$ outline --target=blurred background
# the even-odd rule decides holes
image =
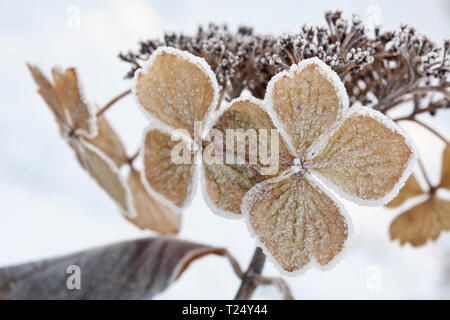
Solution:
[[[129,67],[117,58],[118,52],[136,48],[139,40],[161,36],[164,30],[192,34],[199,24],[227,22],[233,31],[240,24],[253,26],[256,32],[278,34],[297,31],[303,24],[325,25],[323,14],[325,10],[342,9],[348,19],[357,12],[366,23],[380,22],[383,30],[394,29],[405,22],[438,43],[450,36],[450,0],[408,1],[297,1],[256,1],[159,1],[137,0],[73,1],[0,1],[0,89],[0,267],[68,253],[121,240],[147,236],[151,232],[142,232],[124,220],[113,202],[79,166],[72,151],[60,137],[53,116],[36,91],[36,86],[25,66],[25,62],[37,63],[48,75],[52,66],[77,67],[88,100],[101,106],[114,96],[131,86],[130,81],[123,79]],[[450,233],[443,233],[436,242],[417,248],[392,242],[388,233],[390,223],[405,207],[395,210],[363,207],[343,201],[353,219],[354,234],[352,247],[339,265],[327,272],[312,270],[301,276],[288,280],[297,299],[325,298],[364,299],[417,299],[450,298]],[[254,249],[254,242],[242,221],[230,221],[212,214],[198,192],[193,204],[184,214],[180,237],[229,249],[243,267],[247,265]],[[232,299],[240,283],[226,261],[216,257],[208,257],[194,263],[174,285],[156,298],[165,299]],[[148,122],[136,107],[133,97],[129,96],[107,111],[107,116],[122,137],[131,155],[139,147],[142,130]],[[401,124],[418,144],[433,183],[439,182],[442,143],[419,126]],[[424,115],[418,117],[450,138],[450,111],[442,111],[434,118]],[[266,299],[279,298],[276,289],[261,286],[256,292],[255,298]],[[268,275],[279,275],[269,261],[263,272]],[[413,206],[418,200],[410,200],[405,206]],[[450,198],[449,192],[442,197]]]

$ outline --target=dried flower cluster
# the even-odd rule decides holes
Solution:
[[[229,31],[226,25],[221,26],[210,24],[207,28],[199,27],[196,35],[192,36],[171,33],[165,35],[164,40],[150,40],[141,42],[138,52],[121,53],[118,57],[134,65],[126,77],[131,78],[144,61],[160,46],[169,46],[184,50],[204,58],[214,71],[227,101],[237,97],[247,88],[257,98],[263,98],[269,80],[277,73],[304,59],[317,57],[333,68],[344,82],[352,103],[359,102],[367,106],[371,106],[384,113],[404,102],[414,101],[415,108],[408,118],[413,118],[415,114],[426,112],[434,114],[436,110],[450,107],[449,60],[448,52],[450,41],[445,41],[443,47],[437,46],[426,37],[418,34],[414,28],[401,26],[399,30],[383,32],[378,28],[370,33],[356,14],[351,21],[344,19],[340,11],[325,13],[327,27],[302,27],[298,33],[283,35],[279,37],[255,34],[251,27],[239,27],[236,33]]]

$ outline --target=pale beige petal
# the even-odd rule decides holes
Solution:
[[[274,77],[269,83],[265,100],[268,106],[273,109],[282,127],[290,139],[299,156],[305,156],[308,149],[322,134],[330,132],[341,116],[343,111],[348,105],[348,101],[343,84],[335,73],[326,65],[318,59],[309,59],[303,61],[298,65],[293,66],[289,72],[282,73]]]
[[[54,84],[60,98],[60,101],[66,113],[66,119],[70,128],[90,137],[95,136],[95,128],[94,126],[95,116],[82,95],[76,72],[74,68],[69,68],[64,71],[53,68],[52,73]]]
[[[104,115],[96,119],[96,122],[98,133],[96,137],[92,139],[89,139],[82,137],[82,139],[99,149],[115,162],[118,167],[122,166],[128,159],[125,147],[116,132],[111,126],[107,120]]]
[[[60,127],[63,131],[65,126],[67,125],[66,116],[64,109],[61,102],[61,99],[57,91],[49,80],[45,76],[38,67],[28,64],[27,66],[31,73],[34,80],[38,86],[38,91],[46,103],[52,111]]]
[[[399,206],[403,204],[404,202],[410,198],[424,194],[424,192],[421,188],[414,174],[411,174],[407,181],[406,180],[405,186],[401,189],[399,193],[393,200],[386,204],[386,206],[390,208],[394,208]]]
[[[435,240],[438,238],[441,231],[446,231],[450,230],[450,201],[449,201],[433,197],[405,212],[396,218],[391,225],[390,230],[391,239],[399,239],[401,244],[408,242],[415,246],[420,246],[424,244],[429,240]]]
[[[447,145],[444,149],[443,153],[441,175],[441,182],[440,187],[450,189],[450,146]]]
[[[130,198],[129,191],[124,180],[121,176],[118,168],[112,160],[110,159],[103,153],[95,147],[84,141],[78,144],[79,148],[78,156],[83,165],[83,166],[100,186],[107,192],[110,197],[114,199],[121,208],[126,212],[130,212]]]
[[[190,163],[184,164],[185,163],[178,164],[174,162],[171,156],[172,151],[177,145],[187,150],[188,148],[186,143],[182,141],[172,141],[170,134],[161,131],[157,129],[150,129],[145,133],[143,149],[144,165],[144,176],[149,185],[149,187],[179,208],[185,206],[187,201],[193,190],[193,179],[195,167],[193,163],[194,159],[189,150],[188,157]]]
[[[380,205],[390,201],[404,180],[408,177],[415,159],[414,147],[407,137],[392,123],[388,121],[385,117],[374,111],[364,108],[354,110],[329,140],[327,144],[312,161],[311,167],[337,187],[341,194],[351,200],[370,205]]]
[[[186,129],[193,136],[195,121],[204,121],[209,110],[215,108],[217,103],[217,82],[209,66],[204,60],[182,51],[172,48],[161,48],[152,55],[148,64],[136,74],[134,92],[140,104],[148,114],[174,129]]]
[[[278,137],[278,143],[279,147],[275,148],[276,152],[276,157],[268,163],[261,163],[261,159],[257,153],[258,148],[257,143],[262,140],[255,139],[253,145],[249,142],[245,149],[245,156],[240,158],[245,158],[245,164],[226,164],[226,143],[225,145],[226,130],[235,129],[241,130],[245,132],[250,129],[254,129],[256,133],[261,133],[260,129],[267,129],[267,151],[268,159],[270,159],[271,141],[271,130],[275,128],[268,114],[262,109],[259,101],[247,99],[241,99],[233,101],[230,106],[217,120],[212,128],[222,133],[224,142],[222,153],[223,154],[222,163],[204,164],[204,168],[207,196],[214,206],[223,211],[231,213],[240,214],[240,209],[241,201],[246,192],[254,185],[287,169],[293,163],[293,158],[281,137]],[[234,153],[232,154],[237,160],[237,150],[238,139],[235,135],[234,140]],[[271,161],[273,170],[270,176],[261,171],[261,168],[269,169]],[[255,162],[251,161],[249,155],[250,147],[257,156]],[[209,144],[205,143],[206,149]]]
[[[179,231],[181,223],[181,218],[180,214],[176,213],[168,207],[155,199],[147,192],[141,180],[141,173],[134,169],[131,169],[128,179],[128,185],[129,185],[132,198],[133,206],[136,212],[137,216],[134,218],[127,217],[127,219],[137,226],[142,229],[149,229],[163,234],[170,233],[176,233]]]
[[[279,177],[265,181],[253,187],[244,198],[243,207],[243,213],[248,215],[249,225],[261,243],[283,270],[290,272],[298,271],[303,268],[313,259],[321,266],[326,266],[343,250],[348,236],[349,224],[338,205],[324,192],[315,186],[305,177],[294,174],[287,177]]]

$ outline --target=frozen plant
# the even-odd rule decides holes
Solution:
[[[0,298],[151,298],[174,282],[194,260],[210,254],[226,257],[241,283],[235,299],[249,299],[258,285],[275,285],[286,300],[293,298],[287,283],[280,277],[263,277],[262,271],[267,255],[283,273],[291,275],[306,271],[307,267],[329,268],[341,257],[351,236],[351,223],[344,209],[330,191],[364,205],[399,206],[412,197],[428,193],[428,199],[400,215],[391,225],[390,237],[419,246],[450,229],[450,202],[436,195],[438,188],[450,189],[449,142],[444,135],[418,118],[424,112],[435,116],[440,109],[449,109],[449,40],[439,47],[410,27],[402,26],[397,30],[384,32],[378,27],[370,33],[356,15],[348,21],[339,11],[325,13],[326,26],[322,27],[303,26],[298,32],[278,36],[257,34],[251,27],[239,27],[235,33],[225,25],[200,27],[195,35],[167,34],[161,39],[141,41],[138,50],[119,54],[120,59],[133,65],[126,78],[134,78],[132,88],[120,94],[97,111],[82,96],[75,69],[52,70],[52,82],[36,67],[28,66],[41,95],[54,114],[60,133],[74,151],[81,165],[118,205],[126,219],[140,228],[152,230],[161,234],[176,233],[180,230],[182,212],[189,204],[199,181],[206,202],[215,214],[246,221],[257,242],[257,248],[245,272],[226,249],[160,236],[107,246],[58,259],[0,269]],[[200,152],[214,144],[208,137],[213,130],[224,133],[231,129],[274,129],[281,137],[278,151],[279,169],[274,175],[262,174],[263,163],[251,164],[246,157],[242,163],[173,163],[171,153],[176,145],[184,147],[190,160],[198,159]],[[419,167],[429,188],[424,191],[411,173],[417,154],[414,144],[398,125],[399,121],[412,121],[430,131],[445,144],[441,180],[438,185],[432,185],[420,159]],[[150,124],[143,134],[142,148],[132,155],[127,155],[120,139],[103,115],[119,100],[133,94]],[[67,264],[80,265],[89,272],[91,287],[83,291],[66,291],[66,282],[53,275],[63,273]],[[112,290],[98,274],[110,273],[109,284],[121,290]],[[405,110],[403,116],[392,118],[392,109]],[[172,141],[173,133],[182,130],[179,141]],[[134,164],[138,158],[144,162],[140,172]],[[200,129],[195,126],[198,120],[204,124]]]

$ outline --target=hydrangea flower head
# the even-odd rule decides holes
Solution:
[[[203,140],[197,148],[191,148],[193,157],[202,146],[209,146],[207,139],[209,128],[224,132],[230,129],[277,129],[281,136],[278,150],[279,170],[275,175],[264,175],[261,163],[251,164],[245,158],[242,163],[202,164],[202,172],[204,197],[215,213],[233,217],[245,217],[252,232],[267,255],[284,271],[289,273],[303,271],[308,266],[328,267],[343,253],[352,226],[343,208],[329,191],[328,186],[343,197],[365,205],[382,205],[393,198],[409,176],[415,157],[414,145],[400,128],[382,114],[363,107],[350,107],[344,85],[336,74],[320,60],[315,58],[304,60],[272,78],[268,85],[264,101],[250,97],[233,100],[224,108],[216,110],[218,87],[205,61],[175,49],[160,48],[153,55],[149,64],[136,76],[135,95],[140,105],[160,125],[147,131],[144,141],[145,179],[150,189],[179,209],[184,206],[191,192],[196,170],[194,165],[176,164],[170,161],[170,153],[176,143],[171,140],[170,131],[180,126],[188,131],[187,145],[193,145],[194,120],[202,120],[207,124],[201,136]]]

